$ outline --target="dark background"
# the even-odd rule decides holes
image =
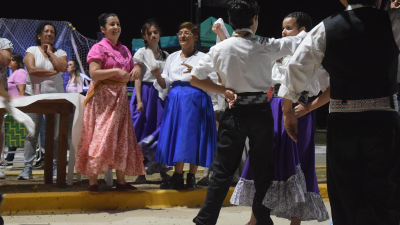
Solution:
[[[105,12],[113,12],[118,15],[122,26],[122,31],[120,39],[122,43],[131,49],[131,40],[134,38],[141,38],[140,32],[142,24],[149,19],[155,19],[160,25],[163,32],[162,36],[171,36],[177,33],[179,24],[186,21],[196,21],[196,14],[195,4],[198,0],[133,0],[129,1],[123,0],[94,1],[76,0],[63,1],[45,0],[37,0],[25,1],[9,0],[6,4],[1,7],[0,18],[31,19],[61,21],[66,21],[71,22],[78,32],[89,38],[96,39],[96,34],[99,30],[97,18],[101,14]],[[257,34],[261,36],[273,37],[277,38],[281,37],[281,26],[283,18],[289,13],[297,11],[303,11],[309,14],[312,18],[315,25],[328,16],[344,9],[339,0],[258,0],[261,10],[259,17],[259,26]],[[202,21],[211,16],[218,18],[222,18],[228,23],[228,19],[226,9],[222,7],[215,7],[205,6],[204,4],[212,4],[214,0],[203,0],[201,20]]]

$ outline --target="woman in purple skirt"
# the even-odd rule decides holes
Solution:
[[[162,181],[169,180],[170,176],[166,174],[171,168],[159,163],[154,160],[158,136],[159,134],[164,107],[164,102],[162,94],[159,94],[159,91],[154,88],[153,84],[156,78],[151,72],[154,68],[150,68],[153,66],[157,66],[162,71],[169,53],[162,50],[160,42],[160,29],[157,23],[153,21],[144,24],[141,31],[142,36],[145,47],[138,50],[133,57],[135,64],[140,66],[142,72],[139,79],[135,81],[135,89],[132,96],[130,104],[131,112],[135,133],[145,159],[144,163],[147,175],[150,175],[154,173],[160,173]],[[147,181],[145,175],[137,177],[136,182],[143,183]]]
[[[330,219],[328,213],[319,192],[315,169],[315,143],[314,136],[315,130],[310,112],[298,119],[298,141],[296,144],[287,134],[283,124],[283,113],[282,111],[283,99],[277,96],[281,82],[285,77],[285,71],[290,60],[291,56],[288,56],[275,63],[272,74],[274,89],[274,94],[271,100],[271,107],[274,119],[274,128],[275,132],[274,139],[273,159],[274,163],[274,180],[263,201],[263,205],[271,209],[271,215],[291,220],[291,225],[298,225],[303,221],[316,220],[320,222]],[[240,180],[231,199],[232,204],[244,206],[252,206],[255,191],[254,184],[251,173],[249,169],[249,159],[248,159]],[[284,19],[282,36],[296,36],[303,30],[307,31],[311,30],[312,26],[310,17],[307,14],[300,12],[290,14]],[[329,85],[328,75],[324,69],[318,69],[315,79],[302,94],[301,103],[306,104],[309,96],[316,96],[321,90],[324,91]],[[256,220],[253,215],[247,225],[256,225]]]

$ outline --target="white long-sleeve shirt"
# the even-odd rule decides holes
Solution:
[[[222,83],[225,87],[233,90],[237,93],[250,92],[266,92],[272,85],[271,73],[274,61],[275,61],[285,56],[293,54],[295,50],[299,46],[303,39],[301,35],[293,37],[286,37],[281,39],[267,38],[257,38],[251,35],[243,37],[232,37],[212,47],[201,62],[192,71],[192,75],[197,77],[198,79],[203,80],[207,78],[209,72],[217,72],[221,79]]]
[[[315,73],[321,65],[321,63],[325,55],[326,47],[326,35],[324,23],[322,22],[308,33],[306,37],[290,60],[288,67],[288,75],[282,81],[278,95],[279,96],[297,102],[300,96],[301,92],[305,90],[312,80],[316,73]],[[346,10],[351,10],[364,7],[366,7],[361,5],[349,5]],[[356,112],[370,110],[368,107],[363,109],[353,109],[350,111]],[[371,101],[371,104],[376,101],[380,101],[380,99],[363,100],[365,101]],[[379,110],[387,110],[392,111],[396,110],[389,107],[384,109],[380,108]],[[338,101],[333,104],[340,104]],[[397,100],[396,105],[397,107]]]
[[[329,75],[327,71],[321,66],[316,72],[316,73],[309,85],[304,89],[304,91],[308,91],[308,96],[310,97],[317,96],[321,90],[323,92],[330,86],[329,79]],[[287,56],[283,58],[281,62],[275,62],[275,63],[272,70],[272,85],[279,84],[283,82],[285,78],[288,74],[287,73],[288,65],[292,56]]]

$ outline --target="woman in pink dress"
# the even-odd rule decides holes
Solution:
[[[145,169],[143,163],[144,158],[136,140],[132,122],[127,94],[126,84],[132,77],[134,65],[131,54],[127,47],[121,44],[118,40],[121,32],[121,28],[119,20],[116,14],[110,13],[104,13],[99,18],[99,22],[101,30],[105,37],[98,43],[94,45],[88,54],[87,60],[90,66],[89,69],[92,80],[85,100],[84,119],[80,142],[78,146],[77,155],[76,170],[90,177],[88,192],[93,193],[99,193],[97,178],[98,174],[105,174],[108,169],[116,169],[117,179],[116,190],[132,191],[137,189],[125,182],[125,175],[136,176],[145,174]]]

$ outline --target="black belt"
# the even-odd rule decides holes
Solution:
[[[246,92],[244,93],[238,93],[237,96],[237,100],[235,103],[235,105],[246,105],[259,104],[268,103],[269,101],[268,96],[266,93],[262,92]]]
[[[307,91],[303,91],[302,93],[301,91],[300,98],[299,97],[298,101],[304,104],[307,104],[308,102],[308,96],[309,92]],[[281,84],[275,84],[274,87],[273,93],[272,97],[274,98],[275,97],[279,97],[278,94]]]

